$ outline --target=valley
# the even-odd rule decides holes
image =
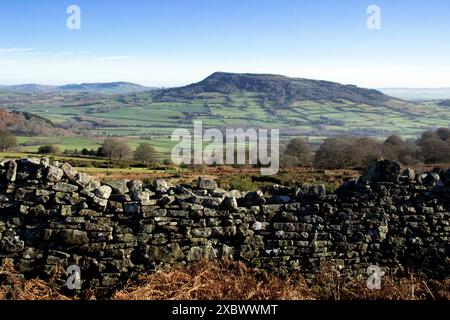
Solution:
[[[193,120],[201,120],[205,128],[212,127],[222,129],[229,127],[238,128],[279,128],[282,142],[294,137],[302,137],[312,145],[318,144],[327,137],[339,135],[366,136],[381,139],[395,132],[405,138],[414,139],[424,131],[447,125],[450,121],[450,108],[439,100],[411,102],[388,96],[378,91],[324,81],[291,78],[275,75],[239,74],[217,72],[204,80],[181,88],[158,89],[123,83],[69,85],[56,88],[36,85],[2,87],[0,91],[0,108],[16,112],[26,112],[50,121],[60,132],[18,132],[20,151],[33,153],[43,143],[58,145],[60,150],[71,149],[97,149],[106,136],[124,137],[132,148],[144,141],[153,145],[160,154],[168,154],[174,145],[170,140],[171,132],[178,128],[192,129]]]

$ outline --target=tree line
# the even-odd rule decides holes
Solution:
[[[84,148],[81,150],[73,149],[75,150],[65,150],[61,152],[57,145],[52,144],[40,145],[37,151],[40,154],[63,154],[69,156],[85,156],[106,158],[110,160],[119,160],[132,159],[139,162],[146,163],[155,163],[157,160],[157,152],[151,144],[147,143],[140,143],[133,152],[127,142],[121,139],[115,138],[107,138],[97,150]],[[9,131],[0,129],[0,150],[4,152],[10,151],[17,147],[17,137]]]
[[[312,150],[310,145],[300,138],[291,139],[284,148],[281,159],[281,165],[289,167],[312,166],[319,168],[331,169],[352,168],[361,168],[366,166],[374,160],[380,158],[395,160],[405,165],[415,165],[421,163],[429,164],[446,163],[450,163],[450,128],[440,128],[434,131],[425,131],[416,141],[408,141],[397,135],[392,135],[382,142],[369,137],[353,137],[344,135],[325,139],[315,153]]]
[[[301,138],[293,138],[281,149],[281,165],[285,167],[304,167],[312,166],[326,169],[359,168],[365,167],[374,160],[380,158],[395,160],[405,165],[450,163],[450,128],[440,128],[434,131],[426,131],[416,140],[406,140],[398,135],[391,135],[384,142],[368,137],[355,137],[344,135],[325,139],[314,153],[311,146]],[[106,138],[97,150],[84,148],[80,150],[65,150],[61,153],[68,156],[98,157],[113,160],[126,160],[131,159],[138,162],[151,164],[157,162],[157,153],[152,145],[148,143],[140,143],[133,152],[126,140],[118,138]],[[4,152],[12,150],[17,144],[17,138],[11,133],[6,130],[0,130],[0,149]],[[59,148],[51,144],[39,146],[38,153],[43,154],[61,154]]]
[[[138,162],[150,164],[157,162],[157,153],[154,147],[148,143],[140,143],[133,152],[127,141],[117,138],[107,138],[97,150],[93,149],[89,150],[85,148],[80,151],[76,150],[64,150],[63,154],[75,156],[89,156],[93,157],[106,158],[110,160],[126,160],[131,159]]]

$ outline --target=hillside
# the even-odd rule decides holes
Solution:
[[[5,129],[9,131],[19,135],[32,136],[57,136],[74,135],[68,131],[55,127],[52,122],[44,118],[25,112],[12,111],[12,112],[2,109],[0,109],[0,129]]]
[[[56,89],[59,91],[66,91],[68,92],[72,91],[83,92],[95,92],[108,93],[121,94],[151,91],[156,88],[151,88],[132,83],[126,82],[113,82],[111,83],[93,83],[71,84],[61,86]]]
[[[147,87],[128,82],[112,82],[110,83],[92,83],[70,84],[59,86],[54,86],[35,84],[24,84],[8,86],[0,86],[0,91],[6,92],[25,93],[35,93],[80,92],[91,92],[107,94],[127,94],[157,90],[155,88]]]
[[[110,94],[129,87],[128,83],[66,85],[64,91],[38,92],[16,92],[0,91],[0,108],[12,111],[27,112],[49,120],[57,126],[82,135],[94,135],[100,139],[105,136],[121,136],[129,138],[135,144],[139,141],[150,141],[160,152],[169,152],[174,143],[169,140],[174,129],[181,128],[192,129],[193,121],[202,121],[205,128],[275,128],[280,130],[282,141],[294,137],[302,137],[314,144],[318,144],[327,137],[345,134],[357,136],[369,136],[382,139],[393,133],[414,139],[424,131],[446,126],[450,121],[450,108],[439,101],[428,101],[413,103],[394,98],[377,91],[327,81],[285,77],[280,75],[238,74],[217,72],[203,80],[183,87],[130,93]],[[70,148],[94,147],[89,143],[83,143]]]
[[[0,86],[0,91],[20,92],[27,93],[39,93],[56,91],[57,87],[53,86],[36,84],[19,84],[21,85],[4,86]]]
[[[217,72],[200,82],[183,87],[164,90],[155,95],[155,99],[159,101],[167,101],[179,99],[191,99],[202,93],[217,93],[230,94],[246,92],[266,93],[271,101],[288,104],[298,101],[312,100],[310,101],[328,100],[332,101],[345,100],[355,103],[361,103],[373,105],[385,104],[391,98],[378,91],[369,89],[365,89],[352,85],[344,85],[337,83],[326,81],[314,80],[298,78],[291,78],[279,75],[259,74],[241,74]]]

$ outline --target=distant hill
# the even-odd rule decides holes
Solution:
[[[55,86],[44,85],[36,84],[21,84],[19,85],[5,86],[1,86],[0,89],[2,91],[23,92],[26,93],[33,93],[50,92],[54,91],[58,88]]]
[[[156,90],[153,88],[147,87],[132,83],[126,82],[113,82],[111,83],[93,83],[71,84],[61,86],[56,89],[59,91],[66,91],[89,92],[116,93],[119,94],[133,93],[149,91]]]
[[[137,84],[126,82],[112,82],[110,83],[93,83],[71,84],[60,86],[52,86],[36,84],[26,84],[7,86],[1,86],[0,91],[6,91],[22,93],[35,93],[58,92],[94,92],[108,94],[124,94],[137,93],[156,90],[156,88],[142,86]]]
[[[378,89],[384,93],[400,99],[408,100],[413,101],[434,100],[443,99],[450,99],[450,88],[384,88]]]
[[[301,78],[291,78],[279,75],[263,74],[244,74],[217,72],[202,81],[187,86],[162,90],[154,96],[154,100],[167,101],[182,99],[194,99],[198,94],[205,93],[216,93],[231,94],[243,92],[253,92],[266,94],[269,100],[284,104],[290,104],[296,101],[304,101],[308,100],[317,101],[325,100],[329,101],[346,100],[355,103],[374,105],[383,104],[392,98],[377,90],[365,89],[352,85],[344,85],[337,83],[326,81],[305,79]]]
[[[443,100],[439,102],[439,105],[445,107],[450,107],[450,99],[448,100]]]
[[[0,108],[0,129],[4,129],[19,135],[32,136],[59,136],[74,135],[74,134],[66,130],[57,127],[50,121],[44,118],[32,114],[27,112],[9,111]]]

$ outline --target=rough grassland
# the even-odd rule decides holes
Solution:
[[[314,300],[318,299],[335,300],[361,299],[366,300],[450,300],[450,281],[440,282],[426,280],[419,275],[404,274],[400,277],[388,275],[383,278],[381,290],[367,290],[365,279],[361,278],[344,279],[330,266],[324,268],[312,285],[308,284],[299,274],[294,274],[287,278],[279,278],[261,271],[247,268],[242,263],[225,261],[219,262],[204,261],[187,267],[178,268],[160,267],[152,275],[139,277],[135,282],[129,284],[124,288],[116,292],[111,298],[115,300],[291,300]],[[65,295],[61,289],[62,285],[61,279],[66,276],[60,271],[55,273],[49,281],[43,281],[38,279],[24,280],[18,277],[7,264],[0,271],[0,299],[21,300],[56,300],[79,299],[97,299],[92,294],[82,297]]]

